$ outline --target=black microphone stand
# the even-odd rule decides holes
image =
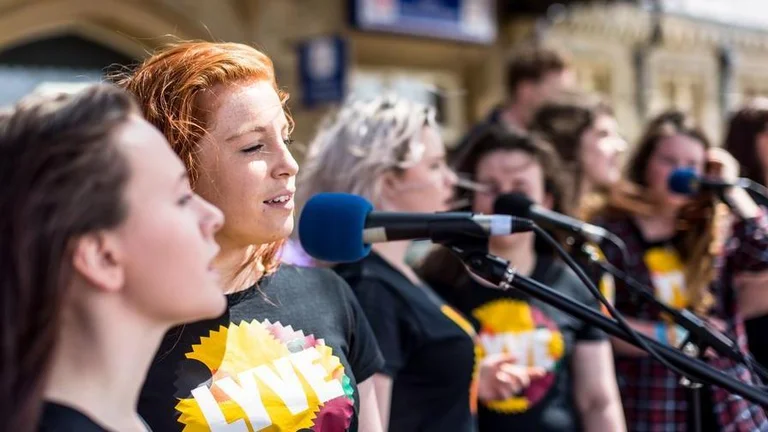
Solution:
[[[673,322],[687,331],[687,335],[678,348],[686,355],[703,360],[708,347],[714,349],[719,355],[730,358],[738,363],[743,363],[753,374],[757,375],[750,360],[738,347],[734,341],[718,330],[709,328],[702,319],[687,309],[676,309],[660,301],[640,283],[607,261],[600,259],[594,246],[585,243],[581,248],[575,248],[593,264],[598,266],[601,270],[621,280],[629,290],[632,297],[641,299],[659,309],[661,313],[670,317]],[[693,407],[694,431],[701,431],[701,383],[693,381],[687,377],[681,377],[680,384],[691,391]],[[757,371],[764,381],[768,375],[760,367]]]
[[[670,317],[673,322],[689,332],[679,348],[688,355],[702,357],[708,348],[712,348],[719,355],[730,358],[736,362],[743,363],[751,369],[751,359],[741,351],[734,341],[718,330],[707,326],[703,320],[692,312],[686,309],[676,309],[660,301],[640,283],[607,261],[600,259],[594,247],[586,244],[578,250],[593,264],[597,265],[600,269],[622,281],[630,291],[630,295],[636,298],[640,298],[656,307],[664,314]],[[764,380],[768,379],[768,373],[762,369],[757,369],[759,376]]]
[[[471,274],[485,282],[485,284],[504,291],[514,288],[551,305],[567,313],[576,318],[589,323],[611,335],[642,349],[639,344],[625,329],[618,325],[616,321],[605,316],[601,313],[568,298],[549,287],[527,277],[516,274],[507,261],[490,254],[487,247],[488,238],[484,236],[457,236],[453,235],[448,238],[433,237],[433,241],[449,248],[464,262]],[[718,386],[764,407],[768,407],[768,394],[729,376],[713,368],[697,358],[691,358],[672,348],[640,334],[641,339],[668,362],[688,374],[689,379],[694,382],[703,382]]]

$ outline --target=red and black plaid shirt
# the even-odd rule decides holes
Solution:
[[[688,397],[685,388],[679,384],[680,377],[649,357],[628,357],[616,356],[616,371],[629,431],[638,432],[687,431],[688,413]],[[737,341],[742,350],[746,352],[746,335],[742,318],[737,311],[732,276],[740,271],[758,271],[768,269],[768,217],[764,213],[758,218],[738,223],[733,228],[732,235],[725,246],[723,256],[718,259],[719,277],[711,284],[711,290],[719,302],[713,315],[724,320],[728,325],[728,335]],[[644,260],[646,245],[638,229],[627,214],[594,221],[620,237],[627,245],[630,262],[623,262],[619,249],[606,244],[604,250],[607,260],[647,287],[652,287],[651,276]],[[768,421],[762,408],[721,388],[712,386],[712,399],[715,417],[720,423],[721,430],[739,432],[768,431]],[[632,299],[628,290],[623,288],[620,281],[616,280],[615,303],[616,309],[628,317],[651,321],[661,321],[658,309],[644,302]],[[754,382],[748,369],[727,359],[718,358],[709,360],[711,365],[729,375],[748,383]]]

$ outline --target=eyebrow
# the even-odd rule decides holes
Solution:
[[[225,141],[229,142],[249,133],[266,133],[266,128],[262,126],[251,126],[244,129],[236,132],[236,133],[226,139]]]
[[[238,131],[229,137],[224,140],[230,142],[244,135],[251,133],[258,133],[263,134],[268,132],[267,128],[263,126],[255,125],[257,126],[249,126]],[[288,131],[289,127],[288,123],[286,122],[281,129],[281,132],[285,132]]]

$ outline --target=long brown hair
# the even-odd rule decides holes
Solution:
[[[173,149],[187,166],[193,187],[199,178],[199,162],[197,158],[197,149],[209,126],[211,108],[202,106],[201,97],[215,85],[232,85],[246,82],[267,81],[278,94],[291,124],[292,120],[286,106],[289,95],[278,88],[272,61],[267,55],[248,45],[237,43],[218,43],[202,41],[189,41],[170,45],[152,55],[130,73],[115,75],[112,79],[136,96],[146,119],[162,131]],[[247,272],[253,272],[261,268],[267,273],[274,271],[279,266],[279,252],[284,240],[255,247],[246,261],[234,276]]]
[[[582,138],[585,132],[594,125],[597,118],[602,115],[614,116],[613,110],[605,101],[594,95],[578,93],[569,93],[563,95],[558,101],[546,103],[535,114],[530,127],[533,132],[539,134],[556,149],[571,177],[568,190],[571,200],[569,207],[575,212],[579,211],[582,203],[581,188],[585,173],[588,168],[585,161],[580,160],[579,155],[582,143]]]
[[[715,258],[722,239],[717,232],[721,215],[714,196],[710,194],[703,194],[681,209],[676,225],[676,246],[685,265],[685,274],[687,290],[690,294],[690,306],[696,313],[707,314],[716,301],[708,288],[716,275]],[[685,113],[678,111],[668,111],[652,119],[646,129],[627,166],[625,178],[611,194],[606,206],[593,212],[598,216],[608,216],[622,214],[648,215],[654,211],[655,205],[646,198],[646,171],[650,160],[663,138],[679,135],[683,135],[698,141],[706,150],[712,146],[703,132]]]
[[[550,144],[534,135],[520,135],[509,132],[496,125],[488,125],[476,134],[468,147],[452,165],[457,173],[476,181],[477,167],[481,159],[490,154],[499,151],[521,151],[531,156],[541,165],[544,176],[544,188],[546,193],[551,195],[553,200],[553,211],[567,214],[569,198],[565,186],[569,178],[563,173],[559,156]],[[447,248],[437,247],[425,257],[419,267],[419,272],[428,282],[459,287],[463,285],[460,281],[468,276],[462,264]],[[458,188],[456,193],[458,197],[473,202],[474,192],[467,189]],[[549,249],[544,244],[537,244],[537,249]]]
[[[10,111],[0,116],[0,208],[4,210],[0,222],[0,327],[0,429],[19,431],[35,430],[46,378],[58,332],[62,301],[73,274],[70,243],[82,235],[119,226],[127,215],[127,206],[122,193],[129,178],[129,164],[112,140],[113,133],[133,115],[138,115],[138,108],[126,93],[112,86],[98,85],[73,96],[26,97]]]
[[[757,150],[757,139],[760,134],[768,132],[768,105],[763,101],[762,105],[755,104],[745,106],[730,119],[724,147],[740,164],[742,176],[746,177],[766,187],[766,171]]]

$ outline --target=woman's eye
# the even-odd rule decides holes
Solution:
[[[194,195],[190,193],[183,196],[178,200],[178,204],[181,206],[183,206],[187,204],[192,200],[193,196]]]
[[[243,153],[252,153],[260,151],[264,146],[263,144],[257,144],[245,148],[240,151]]]

